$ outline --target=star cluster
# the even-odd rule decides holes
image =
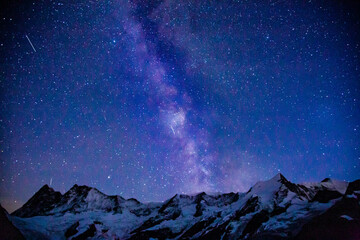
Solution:
[[[1,54],[0,163],[0,202],[10,211],[20,206],[45,183],[63,192],[76,183],[95,187],[108,194],[117,194],[145,201],[162,201],[177,193],[247,191],[252,184],[281,172],[292,181],[319,181],[326,177],[350,180],[360,177],[360,107],[359,36],[360,22],[357,16],[359,5],[350,1],[174,1],[168,0],[134,1],[63,1],[44,0],[24,3],[13,1],[2,8],[0,47]]]

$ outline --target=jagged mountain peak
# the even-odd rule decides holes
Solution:
[[[207,195],[207,193],[203,191],[204,192],[201,192],[197,194],[196,193],[196,197],[201,197]]]
[[[258,196],[264,208],[273,209],[274,205],[282,203],[282,205],[289,204],[285,202],[291,201],[295,198],[301,201],[309,199],[308,192],[307,194],[306,190],[295,184],[289,181],[280,173],[278,173],[272,178],[266,181],[262,181],[258,182],[248,191],[247,196]]]
[[[62,194],[49,187],[46,183],[45,185],[38,190],[21,208],[13,212],[12,214],[16,216],[23,217],[29,217],[37,215],[37,214],[40,215],[48,211],[55,206],[56,203],[62,198]]]
[[[85,185],[81,185],[75,184],[67,191],[70,192],[88,192],[92,189],[94,188]]]
[[[47,228],[40,227],[36,229],[39,219],[55,229],[60,240],[72,233],[72,239],[88,234],[90,230],[96,240],[103,237],[111,238],[115,235],[121,239],[148,239],[152,238],[163,239],[260,239],[267,234],[277,237],[270,239],[278,239],[279,233],[286,233],[286,236],[295,236],[299,230],[299,226],[325,211],[331,206],[342,199],[358,205],[360,180],[351,183],[347,189],[347,196],[339,193],[334,186],[344,189],[345,183],[332,179],[308,185],[295,184],[287,180],[283,175],[279,173],[267,181],[261,181],[257,183],[246,193],[211,194],[203,192],[191,195],[177,194],[166,201],[159,203],[142,203],[134,199],[125,199],[119,196],[109,196],[92,187],[74,185],[63,195],[55,191],[46,184],[20,209],[14,215],[23,218],[13,218],[19,222],[19,226],[26,229],[27,233],[31,234],[35,231],[47,236]],[[350,222],[357,217],[349,210],[335,215]],[[59,220],[63,224],[58,224]]]
[[[277,174],[272,178],[268,181],[274,180],[275,181],[281,181],[279,182],[284,181],[289,181],[280,173]]]
[[[279,173],[275,175],[275,176],[268,180],[262,181],[257,182],[250,190],[250,191],[259,190],[267,190],[265,189],[271,190],[275,190],[282,186],[284,184],[286,184],[290,182],[280,173]]]
[[[93,199],[96,198],[105,198],[110,197],[98,190],[98,189],[84,185],[80,185],[74,184],[64,195],[64,196],[67,200],[72,199],[76,199],[79,201],[89,201],[89,198]],[[117,196],[112,196],[115,197]]]
[[[321,181],[322,182],[330,182],[332,180],[330,178],[326,178]]]
[[[52,188],[50,187],[46,184],[42,186],[34,195],[34,196],[39,195],[37,196],[41,195],[46,194],[51,194],[56,192],[58,191],[56,191]]]
[[[349,183],[345,181],[338,180],[330,178],[325,178],[325,179],[321,181],[320,185],[322,186],[320,187],[326,188],[330,190],[336,191],[342,194],[345,194],[347,188]]]
[[[49,187],[48,184],[46,184],[42,186],[39,190],[39,191],[44,190],[42,191],[49,190],[51,191],[52,189],[54,192],[54,189]]]
[[[130,198],[126,200],[120,196],[116,196],[119,198],[120,198],[125,201],[130,202],[137,204],[141,204],[141,202],[134,198]]]
[[[259,183],[259,184],[262,183],[271,184],[271,183],[275,185],[280,185],[276,183],[281,183],[281,184],[289,182],[281,173],[277,173],[276,175],[271,178],[267,180],[257,182],[255,185]]]

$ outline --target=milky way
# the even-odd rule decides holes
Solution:
[[[162,201],[177,193],[246,191],[255,181],[267,179],[280,172],[293,182],[319,181],[326,177],[350,180],[360,177],[359,34],[358,4],[349,2],[291,1],[134,1],[82,1],[43,1],[9,4],[2,8],[0,48],[1,54],[1,107],[0,111],[1,141],[0,203],[11,211],[22,204],[45,183],[65,193],[74,183],[95,187],[108,194],[116,194],[145,201]]]
[[[202,134],[197,127],[193,127],[191,122],[187,117],[192,110],[191,105],[191,97],[184,91],[180,91],[172,82],[177,81],[169,73],[168,67],[176,68],[170,64],[166,64],[157,56],[156,45],[155,41],[161,41],[156,36],[154,41],[147,41],[147,37],[148,33],[145,25],[149,18],[138,23],[134,19],[126,18],[124,25],[125,32],[132,38],[132,42],[131,46],[135,53],[134,66],[135,64],[135,71],[139,70],[141,72],[140,76],[145,82],[141,83],[149,87],[146,92],[148,95],[146,100],[154,103],[157,108],[154,113],[158,115],[159,122],[164,128],[165,133],[163,137],[172,145],[173,152],[170,156],[169,172],[178,177],[180,182],[179,187],[187,191],[194,191],[211,190],[213,185],[210,180],[212,175],[211,170],[207,167],[212,164],[212,156],[207,153],[208,143],[206,139],[207,132],[204,129]],[[200,150],[205,150],[200,155]]]

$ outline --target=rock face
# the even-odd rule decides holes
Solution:
[[[12,214],[11,220],[28,239],[129,239],[299,239],[347,239],[351,240],[360,239],[359,231],[360,227],[360,180],[349,183],[325,178],[321,183],[301,184],[293,184],[282,175],[278,174],[268,181],[258,182],[246,193],[233,193],[212,195],[204,192],[196,195],[177,195],[162,203],[141,203],[135,199],[125,199],[119,196],[108,196],[91,187],[74,185],[70,190],[63,195],[45,185],[22,207]]]
[[[321,215],[314,218],[310,222],[306,223],[296,238],[297,240],[304,239],[311,239],[315,240],[330,239],[334,240],[351,239],[360,239],[360,207],[358,198],[350,197],[345,197],[340,200],[334,204],[331,208]]]
[[[47,185],[43,186],[34,196],[19,209],[15,211],[12,215],[25,218],[44,215],[52,215],[62,213],[77,213],[90,210],[97,210],[112,211],[116,212],[120,211],[119,206],[121,202],[122,204],[125,200],[119,196],[108,196],[93,188],[86,186],[79,186],[75,184],[70,190],[63,195],[59,192],[55,191]]]
[[[0,237],[1,239],[14,240],[20,240],[25,239],[23,235],[21,233],[12,223],[8,218],[8,214],[6,210],[0,205]]]
[[[19,209],[12,214],[13,215],[21,217],[30,217],[40,215],[48,214],[49,210],[53,208],[60,200],[62,196],[60,192],[55,191],[47,185],[44,185],[35,195],[26,202],[24,206]]]

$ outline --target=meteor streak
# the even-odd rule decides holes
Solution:
[[[33,45],[31,41],[27,35],[25,35],[27,39],[34,51],[35,53],[36,51],[36,50]]]
[[[172,126],[170,126],[171,129],[174,135],[175,135],[175,132]]]

